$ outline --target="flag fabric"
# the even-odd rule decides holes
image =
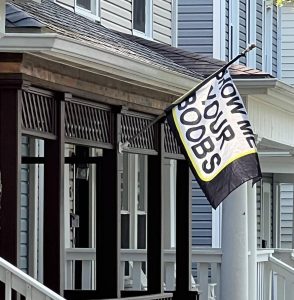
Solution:
[[[248,118],[246,110],[240,95],[232,79],[228,70],[226,69],[217,74],[204,84],[201,84],[179,103],[166,109],[167,120],[173,133],[176,137],[195,177],[211,205],[215,208],[235,189],[246,181],[253,179],[253,184],[261,179],[261,173],[253,131]]]

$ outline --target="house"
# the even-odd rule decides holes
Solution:
[[[291,44],[291,33],[293,13],[293,4],[288,4],[281,8],[277,7],[273,1],[252,0],[248,1],[232,1],[228,0],[218,1],[202,1],[178,0],[178,46],[184,49],[225,60],[229,60],[245,48],[248,43],[256,42],[256,50],[249,52],[246,59],[241,59],[238,63],[264,71],[291,85],[291,59],[292,55]],[[257,185],[256,197],[257,227],[253,229],[257,234],[257,248],[282,248],[289,252],[293,250],[293,188],[292,171],[287,168],[292,162],[292,149],[277,141],[269,143],[263,134],[258,133],[260,142],[258,146],[263,174],[262,183]],[[221,206],[217,211],[211,209],[196,183],[194,183],[195,196],[192,202],[195,212],[193,220],[193,238],[194,246],[221,247],[221,220],[224,219]],[[277,127],[272,125],[267,120],[264,125],[269,127],[263,132],[267,135]],[[255,289],[251,288],[250,300],[257,296]],[[289,294],[292,290],[288,285],[286,290]],[[284,281],[279,289],[284,290]],[[249,116],[251,111],[249,106]],[[289,264],[293,267],[293,262]]]
[[[191,249],[191,183],[189,170],[177,144],[165,122],[157,123],[132,142],[121,154],[118,142],[125,142],[157,116],[174,100],[223,65],[224,61],[172,47],[176,44],[177,28],[174,21],[177,16],[177,7],[173,1],[55,1],[30,1],[10,0],[6,6],[6,33],[0,40],[0,163],[2,190],[0,217],[0,256],[6,260],[0,260],[0,279],[6,286],[5,297],[10,300],[11,288],[30,299],[60,299],[52,290],[68,299],[118,299],[122,297],[137,299],[205,299],[212,298],[214,289],[218,299],[248,299],[248,292],[259,290],[260,299],[269,299],[271,275],[273,269],[276,277],[290,271],[268,252],[257,253],[255,230],[256,200],[256,192],[248,183],[230,197],[239,199],[226,200],[223,210],[223,221],[222,249]],[[294,142],[291,133],[293,106],[293,89],[265,72],[235,64],[230,70],[246,103],[257,135],[260,149],[292,148]],[[197,264],[196,283],[191,282],[191,261]],[[278,286],[292,282],[279,277]],[[9,262],[28,273],[31,277],[12,267]],[[49,291],[31,278],[45,284]],[[266,192],[270,195],[271,189],[268,184]]]

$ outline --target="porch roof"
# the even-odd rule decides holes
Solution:
[[[99,24],[62,7],[51,1],[47,0],[43,0],[39,3],[29,0],[9,0],[6,19],[11,22],[11,10],[17,11],[19,16],[26,16],[25,21],[21,22],[14,21],[13,26],[20,28],[27,27],[29,22],[41,27],[45,26],[47,31],[56,33],[62,36],[70,38],[86,44],[110,51],[138,61],[167,70],[201,80],[215,71],[225,64],[225,62],[206,56],[194,53],[170,46],[130,35],[113,31]],[[232,76],[239,78],[271,78],[269,74],[240,65],[232,65],[231,70]]]

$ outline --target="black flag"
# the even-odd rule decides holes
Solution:
[[[189,162],[191,170],[211,205],[215,208],[235,189],[248,180],[253,179],[253,184],[261,179],[261,173],[253,131],[249,122],[245,107],[238,91],[233,82],[228,70],[226,69],[221,71],[214,76],[207,82],[194,90],[177,105],[173,105],[166,110],[167,119],[170,126],[179,143],[182,147],[182,151],[186,158]]]

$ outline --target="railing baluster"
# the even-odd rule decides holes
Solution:
[[[120,266],[120,286],[121,290],[124,290],[124,287],[125,283],[124,285],[125,281],[124,283],[125,271],[125,261],[121,261]]]
[[[32,297],[32,288],[30,284],[27,284],[26,287],[26,300],[33,300]]]
[[[275,290],[274,297],[276,293],[277,298],[275,299],[281,300],[285,300],[288,298],[285,298],[285,279],[281,276],[278,275],[280,274],[274,273],[274,280],[273,284],[274,284],[276,280],[276,292]]]
[[[138,261],[134,261],[133,264],[132,276],[133,282],[132,289],[135,290],[141,290],[141,266],[142,262]]]
[[[198,267],[199,268],[198,273],[200,288],[201,293],[200,294],[200,300],[207,300],[208,298],[208,270],[209,264],[207,263],[200,263]]]
[[[272,273],[271,266],[269,262],[265,262],[264,265],[264,275],[263,280],[264,278],[263,285],[263,298],[264,300],[271,299],[272,291]]]
[[[175,288],[175,263],[173,262],[167,262],[165,265],[165,269],[166,275],[165,273],[166,289],[168,291],[173,291]]]
[[[73,277],[72,279],[73,271],[73,261],[69,260],[66,263],[66,289],[72,290],[73,288]]]
[[[12,292],[12,279],[11,281],[12,277],[11,272],[7,271],[5,273],[5,300],[11,300]]]
[[[87,290],[91,289],[91,261],[87,260],[83,260],[85,261],[82,261],[82,288],[83,290]]]
[[[214,263],[212,264],[211,265],[211,283],[214,284],[214,291],[216,299],[220,299],[220,283],[221,271],[221,267],[220,263]]]

